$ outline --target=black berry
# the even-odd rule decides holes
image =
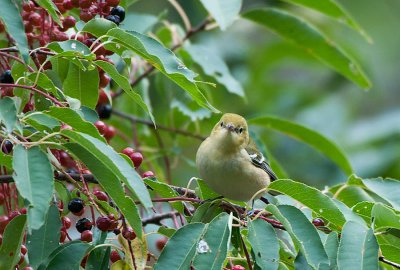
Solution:
[[[125,17],[125,12],[124,8],[120,6],[117,6],[113,8],[110,13],[111,15],[115,15],[119,17],[120,18],[120,22],[124,21]]]
[[[91,230],[92,226],[92,222],[87,218],[83,218],[79,220],[78,220],[75,227],[76,227],[77,231],[81,233],[87,230]]]
[[[84,203],[82,199],[78,198],[73,198],[68,204],[68,209],[73,213],[78,213],[82,211],[84,207]]]
[[[113,22],[118,25],[120,24],[121,20],[119,16],[115,15],[109,15],[106,17],[104,18],[112,22]]]
[[[324,220],[323,220],[320,218],[315,218],[312,222],[314,226],[320,227],[318,226],[324,226],[325,224],[324,225]]]
[[[2,146],[2,151],[5,153],[11,153],[12,149],[13,149],[13,145],[11,141],[7,140],[5,140]]]
[[[13,84],[14,82],[14,80],[11,74],[11,71],[9,70],[7,70],[3,72],[4,73],[0,75],[0,83],[4,83]]]
[[[100,119],[106,119],[110,118],[112,112],[112,108],[111,104],[102,104],[97,107],[97,111]]]

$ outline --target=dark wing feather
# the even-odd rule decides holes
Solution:
[[[262,154],[258,151],[250,144],[249,145],[249,146],[245,148],[245,149],[249,155],[253,164],[254,165],[262,169],[266,172],[267,172],[270,177],[270,179],[271,181],[276,180],[278,179],[274,172],[272,170],[269,164]]]

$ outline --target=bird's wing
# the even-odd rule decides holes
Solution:
[[[260,151],[258,151],[254,143],[250,142],[248,146],[245,149],[249,155],[253,164],[254,165],[262,169],[266,172],[267,172],[270,177],[271,182],[272,181],[278,179],[274,172],[272,170],[268,162]]]

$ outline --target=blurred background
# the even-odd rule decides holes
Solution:
[[[216,88],[203,84],[201,88],[214,106],[223,112],[233,112],[241,114],[248,119],[258,116],[273,115],[299,123],[319,132],[337,143],[344,151],[354,167],[356,174],[364,178],[383,177],[400,178],[400,145],[399,141],[400,127],[400,34],[398,30],[400,19],[397,12],[400,8],[400,2],[396,0],[338,0],[374,41],[370,44],[360,35],[346,26],[316,12],[277,1],[244,1],[243,10],[258,6],[279,6],[304,17],[315,25],[358,61],[374,85],[369,91],[363,90],[300,49],[264,28],[244,19],[239,19],[224,32],[217,28],[197,35],[177,53],[189,68],[200,74],[199,80],[214,82],[191,59],[187,52],[189,45],[203,45],[205,54],[216,54],[223,58],[234,77],[241,84],[246,98],[230,92],[219,83]],[[170,179],[173,184],[185,186],[190,178],[198,175],[194,162],[196,152],[201,140],[159,130],[155,133],[144,125],[131,123],[114,115],[110,122],[126,134],[112,141],[117,151],[125,147],[127,138],[138,138],[129,142],[144,152],[146,169],[154,170],[160,181],[169,177],[166,167],[170,168]],[[261,128],[251,127],[265,145],[271,155],[281,164],[290,178],[320,188],[346,181],[346,177],[337,166],[314,149],[275,131]],[[220,117],[196,106],[176,85],[170,83],[159,74],[155,74],[138,87],[145,99],[151,103],[157,124],[183,129],[206,137]],[[181,18],[167,1],[148,0],[135,2],[129,9],[129,14],[122,28],[149,33],[163,41],[165,45],[170,47],[172,40],[168,28],[174,29],[178,32],[183,31]],[[200,23],[206,16],[206,12],[198,1],[181,0],[181,4],[194,26]],[[122,98],[115,101],[114,108],[145,117],[128,99]],[[164,20],[165,24],[155,24],[160,15]]]

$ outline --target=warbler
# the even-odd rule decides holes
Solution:
[[[249,201],[256,193],[269,185],[271,181],[277,178],[270,166],[249,136],[248,126],[246,121],[242,116],[231,113],[226,113],[214,127],[209,137],[204,140],[199,147],[196,156],[196,165],[202,178],[213,190],[229,199],[241,201]],[[259,198],[264,194],[262,193],[254,198]]]

